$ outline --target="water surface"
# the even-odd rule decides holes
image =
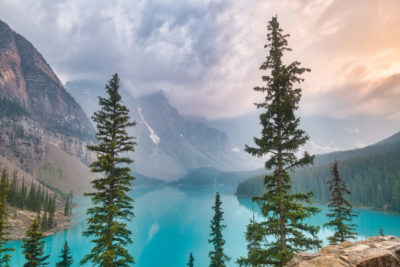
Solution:
[[[137,267],[167,267],[186,266],[191,251],[195,259],[195,266],[208,266],[208,251],[212,248],[208,243],[210,229],[209,225],[213,213],[211,208],[214,202],[215,192],[220,191],[225,222],[228,226],[223,232],[226,242],[225,251],[232,259],[228,266],[235,266],[234,261],[240,256],[246,256],[246,243],[244,233],[249,220],[253,216],[251,200],[247,199],[238,199],[233,193],[236,187],[220,186],[214,187],[151,187],[134,189],[131,194],[135,201],[135,219],[128,225],[133,233],[134,243],[128,248],[134,258]],[[46,243],[46,254],[52,255],[49,260],[50,266],[54,266],[57,260],[66,239],[72,251],[75,267],[79,262],[90,250],[91,244],[88,239],[80,235],[85,228],[86,208],[89,204],[88,200],[84,198],[75,199],[79,206],[73,210],[75,224],[67,230],[55,234],[44,239]],[[367,210],[357,210],[360,216],[354,220],[358,225],[359,239],[379,234],[379,228],[382,227],[387,235],[395,235],[400,236],[400,215]],[[24,262],[24,257],[20,248],[22,241],[11,241],[8,245],[16,249],[12,254],[11,266],[22,266]],[[324,215],[327,211],[326,206],[320,206],[323,212],[309,220],[312,224],[321,225],[327,221]],[[326,237],[331,234],[330,229],[322,229],[318,235],[326,241]],[[261,219],[256,211],[255,217]]]

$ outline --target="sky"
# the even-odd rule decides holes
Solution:
[[[10,27],[30,40],[43,55],[63,82],[78,80],[107,81],[113,72],[118,72],[124,88],[135,97],[155,91],[163,90],[172,104],[183,114],[202,117],[212,120],[241,116],[255,110],[253,103],[259,101],[262,95],[252,90],[254,86],[262,86],[260,66],[267,54],[264,45],[266,41],[266,23],[276,14],[282,27],[289,35],[289,46],[294,50],[284,55],[285,63],[297,60],[313,71],[304,75],[303,92],[299,113],[303,117],[318,117],[342,122],[348,134],[357,135],[364,129],[356,124],[362,117],[367,121],[384,121],[383,125],[375,124],[388,129],[383,135],[400,128],[400,1],[396,0],[217,0],[114,0],[0,0],[0,19],[8,23]],[[364,130],[373,131],[375,125],[370,125]],[[374,140],[383,137],[375,135]]]

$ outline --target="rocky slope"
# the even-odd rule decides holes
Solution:
[[[53,144],[59,149],[86,163],[90,162],[94,155],[86,150],[86,145],[93,137],[94,129],[86,115],[80,106],[64,88],[61,82],[42,56],[29,41],[22,36],[10,29],[8,25],[0,20],[0,154],[25,170],[31,173],[40,162],[46,159],[46,148],[49,144]]]
[[[342,243],[338,245],[329,246],[325,247],[320,251],[316,253],[301,253],[293,257],[286,267],[376,267],[374,266],[400,267],[400,239],[393,236],[382,236],[377,237],[372,237],[366,240],[358,241],[353,243],[348,241]]]
[[[26,237],[26,231],[33,221],[37,216],[37,212],[33,212],[25,209],[20,209],[15,207],[9,206],[8,211],[9,216],[7,222],[9,227],[9,231],[8,238],[13,240],[16,239],[20,239]],[[41,186],[41,183],[33,176],[31,174],[24,171],[5,158],[0,155],[0,170],[6,167],[8,169],[8,173],[9,177],[12,177],[14,170],[16,173],[17,181],[20,186],[24,178],[26,188],[28,193],[30,189],[31,181],[37,187]],[[65,202],[64,198],[56,194],[56,207],[55,218],[57,226],[45,232],[45,235],[49,235],[59,231],[67,229],[72,223],[71,216],[64,216],[64,212]],[[45,187],[41,187],[45,190],[51,194],[53,194],[50,190]]]

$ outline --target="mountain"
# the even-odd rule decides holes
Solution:
[[[0,154],[24,170],[32,174],[38,175],[37,170],[42,169],[41,175],[46,176],[44,165],[54,163],[54,154],[67,153],[64,159],[79,160],[87,164],[93,160],[93,154],[86,149],[86,144],[93,140],[94,128],[83,110],[70,94],[66,91],[59,79],[43,57],[29,41],[19,34],[15,32],[4,22],[0,21]],[[81,169],[85,169],[82,173],[86,173],[87,167],[82,164]],[[74,179],[87,179],[90,177],[74,177]],[[63,167],[64,162],[58,162],[59,167]],[[59,190],[73,189],[60,187]],[[54,153],[57,149],[61,153]],[[65,181],[59,185],[69,183]],[[62,180],[70,177],[63,177]]]
[[[136,126],[132,128],[130,133],[136,137],[137,147],[131,158],[135,159],[134,172],[147,176],[170,181],[182,177],[191,169],[203,167],[215,168],[224,171],[236,171],[260,168],[263,164],[251,158],[248,154],[241,151],[234,146],[225,132],[207,125],[205,121],[196,119],[185,118],[172,106],[163,92],[159,91],[140,97],[134,98],[122,89],[123,100],[130,110],[130,115],[136,122]],[[104,95],[104,86],[99,83],[91,83],[87,81],[73,81],[66,83],[66,88],[79,102],[89,115],[98,109],[98,106],[92,95]]]
[[[345,180],[348,187],[352,193],[348,196],[348,200],[352,203],[358,206],[364,206],[382,209],[387,209],[400,212],[400,132],[373,145],[360,149],[330,153],[316,156],[314,165],[296,170],[292,177],[292,186],[294,192],[306,192],[312,190],[317,201],[325,203],[329,198],[329,191],[326,182],[331,177],[330,170],[334,160],[338,160],[340,177]],[[239,184],[237,191],[238,196],[249,196],[262,194],[264,190],[263,181],[263,176],[258,176],[247,180]]]

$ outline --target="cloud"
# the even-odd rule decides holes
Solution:
[[[347,128],[345,129],[347,133],[356,134],[360,133],[360,129],[356,127],[357,128]]]
[[[339,151],[344,150],[339,147],[333,147],[329,145],[325,145],[325,146],[317,144],[311,140],[310,143],[313,155],[314,154],[323,154],[336,151]]]
[[[300,111],[302,115],[318,114],[325,117],[340,118],[360,114],[366,114],[396,120],[400,118],[398,111],[400,60],[400,2],[396,0],[379,1],[371,0],[337,1],[305,0],[301,1],[229,0],[190,0],[186,1],[170,0],[107,1],[103,0],[63,0],[59,1],[41,0],[3,0],[0,5],[0,17],[14,29],[32,41],[64,82],[71,80],[94,80],[103,83],[115,72],[119,72],[125,89],[135,96],[163,89],[174,106],[187,115],[198,115],[208,118],[219,118],[236,116],[255,109],[252,103],[262,100],[262,95],[251,90],[255,86],[262,85],[260,66],[266,55],[264,47],[267,21],[276,13],[285,32],[290,33],[289,44],[293,51],[285,55],[285,63],[297,59],[313,71],[305,75],[306,81],[302,86],[303,94]]]

